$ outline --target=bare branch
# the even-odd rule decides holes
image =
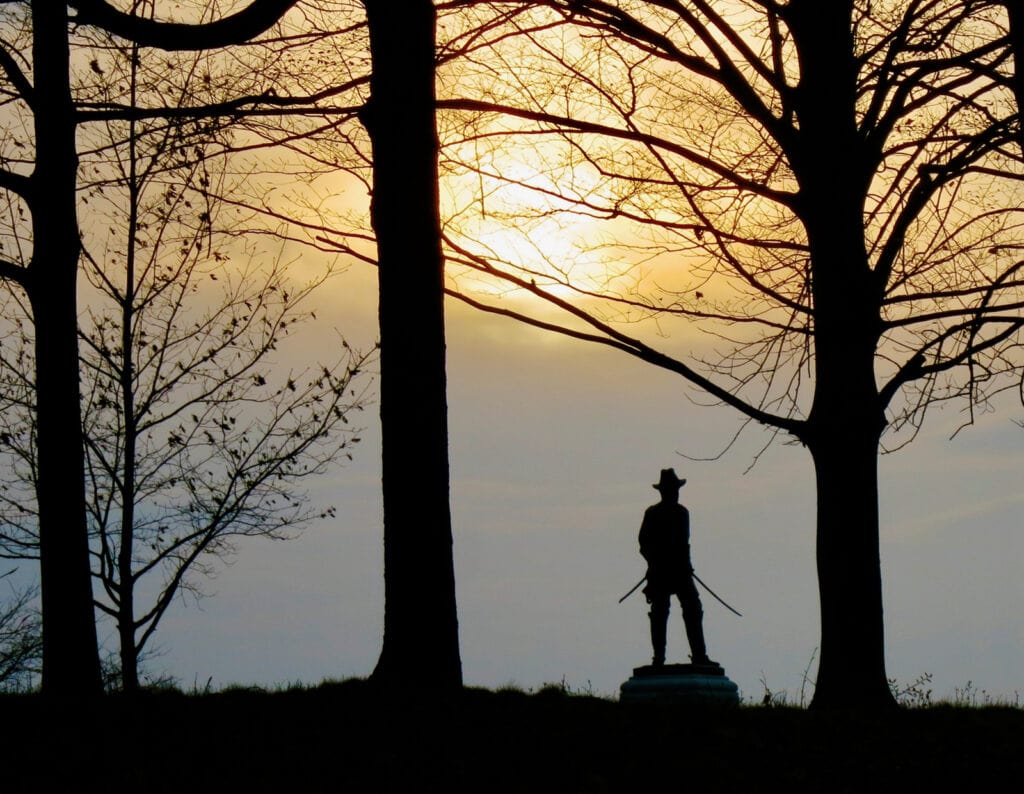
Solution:
[[[288,10],[296,4],[296,0],[255,0],[242,10],[214,22],[189,24],[158,21],[122,12],[102,0],[73,0],[68,4],[78,12],[71,20],[78,25],[95,26],[139,45],[173,51],[198,51],[244,43],[272,28]]]

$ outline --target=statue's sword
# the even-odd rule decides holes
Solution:
[[[738,616],[742,617],[742,614],[732,607],[719,596],[691,569],[691,573],[694,579],[705,588],[709,594],[713,596],[716,600],[729,610]],[[632,588],[619,599],[618,603],[622,603],[627,598],[635,592],[647,579],[646,575],[632,587]]]
[[[618,603],[622,604],[621,603],[632,594],[645,582],[647,578],[646,573],[645,576],[638,582],[624,595],[619,599]]]
[[[691,573],[694,579],[705,588],[709,594],[713,596],[719,603],[738,616],[742,617],[742,614],[732,607],[719,596],[691,569]]]

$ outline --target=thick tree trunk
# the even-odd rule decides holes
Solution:
[[[35,324],[38,449],[38,485],[41,589],[43,620],[43,689],[46,694],[90,695],[102,692],[94,617],[85,504],[83,443],[80,410],[76,288],[79,248],[76,202],[77,158],[70,90],[66,4],[52,1],[32,3],[35,106],[36,166],[32,179],[31,203],[34,247],[27,286]]]
[[[442,689],[462,686],[450,519],[442,257],[437,176],[438,147],[434,103],[434,9],[430,0],[412,0],[399,4],[378,0],[364,0],[369,26],[372,62],[371,99],[362,117],[372,143],[374,176],[372,218],[378,246],[381,356],[380,405],[382,428],[385,582],[385,620],[383,648],[373,677],[387,684]]]
[[[1010,43],[1013,59],[1012,85],[1017,105],[1017,141],[1024,155],[1024,4],[1017,0],[1006,0],[1005,6],[1008,16]]]
[[[819,585],[821,632],[819,667],[812,708],[886,708],[894,703],[886,677],[884,654],[884,627],[879,549],[879,525],[877,483],[877,434],[855,420],[822,435],[810,445],[815,466],[817,489],[817,565]]]
[[[856,126],[856,65],[853,58],[851,3],[792,0],[786,12],[800,61],[801,77],[796,99],[801,136],[790,156],[800,184],[800,215],[808,235],[812,275],[815,393],[803,438],[814,458],[817,487],[817,549],[822,641],[813,707],[885,707],[893,704],[884,666],[884,629],[880,573],[877,468],[878,442],[885,422],[874,374],[874,356],[880,333],[881,290],[869,265],[864,243],[863,202],[871,180],[863,143]]]
[[[852,278],[844,310],[835,304],[844,300],[836,294],[820,296],[816,307],[815,360],[815,396],[804,439],[814,459],[817,486],[816,551],[820,603],[821,641],[817,682],[811,705],[816,708],[885,708],[894,704],[887,682],[884,658],[884,626],[879,549],[879,517],[877,459],[884,421],[873,370],[874,353],[877,337],[869,318],[858,317],[857,279]],[[812,248],[817,257],[833,266],[840,267],[849,248],[833,245],[847,236],[834,224]]]

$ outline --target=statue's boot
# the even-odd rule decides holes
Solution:
[[[667,614],[661,614],[652,609],[649,615],[652,646],[654,651],[653,662],[653,666],[662,666],[665,661],[667,625]]]
[[[716,665],[717,663],[711,660],[707,654],[702,625],[703,611],[698,608],[684,611],[684,622],[687,639],[690,647],[692,663],[700,665]]]

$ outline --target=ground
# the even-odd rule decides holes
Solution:
[[[763,790],[849,792],[985,790],[1024,774],[1024,709],[936,707],[880,715],[812,713],[800,709],[754,706],[706,711],[680,708],[628,707],[606,699],[573,695],[555,686],[538,692],[468,690],[457,696],[437,699],[413,695],[385,697],[363,681],[351,681],[279,692],[236,690],[213,694],[155,693],[132,699],[112,696],[91,705],[45,702],[34,695],[2,696],[0,736],[6,762],[2,791],[190,792],[620,792],[751,792]]]

